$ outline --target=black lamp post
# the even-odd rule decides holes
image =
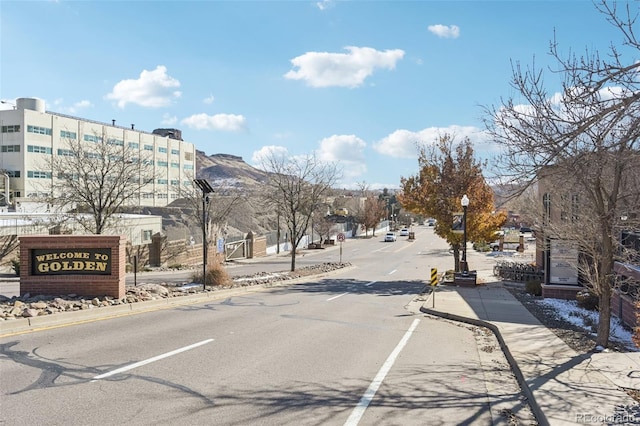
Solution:
[[[463,249],[461,270],[464,274],[468,274],[468,269],[466,253],[467,245],[467,208],[469,204],[469,199],[465,193],[461,200],[461,204],[463,208]]]
[[[207,229],[207,206],[209,199],[209,195],[215,191],[213,189],[206,179],[194,179],[194,183],[201,189],[202,193],[202,206],[203,210],[202,215],[202,225],[203,247],[203,290],[206,290],[206,282],[207,260],[207,237],[206,233]]]

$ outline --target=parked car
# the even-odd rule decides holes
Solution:
[[[409,236],[409,230],[406,228],[402,228],[399,235],[402,236]]]
[[[525,241],[535,241],[535,233],[533,229],[528,227],[521,227],[519,233],[524,237]]]
[[[385,242],[395,242],[397,239],[396,234],[393,232],[387,232],[384,239]]]
[[[436,220],[432,218],[429,218],[427,221],[427,225],[430,226],[435,226],[436,222]]]

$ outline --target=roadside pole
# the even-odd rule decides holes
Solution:
[[[339,262],[341,265],[342,261],[342,244],[345,240],[345,234],[343,233],[339,233],[337,236],[337,240],[339,241],[340,245],[340,250],[339,252],[340,254]]]
[[[431,268],[431,278],[432,296],[432,308],[435,308],[435,297],[436,287],[438,283],[437,270],[437,268]]]

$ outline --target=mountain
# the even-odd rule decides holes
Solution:
[[[255,189],[266,183],[268,175],[267,173],[251,166],[245,162],[241,157],[228,154],[220,154],[206,155],[203,151],[196,150],[196,166],[197,164],[196,176],[200,179],[206,179],[213,186],[231,187],[248,190]]]

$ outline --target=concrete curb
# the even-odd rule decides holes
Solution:
[[[490,329],[495,335],[506,358],[517,380],[522,391],[526,397],[531,407],[533,413],[539,426],[550,426],[549,422],[536,401],[533,394],[526,381],[523,374],[505,342],[498,327],[489,322],[473,318],[464,317],[459,315],[438,311],[427,308],[422,305],[419,310],[423,313],[455,321],[466,323]]]
[[[28,318],[20,318],[12,320],[5,320],[0,322],[0,338],[52,328],[120,317],[144,313],[153,311],[206,302],[246,294],[255,293],[268,290],[272,288],[289,286],[304,283],[314,279],[320,279],[333,274],[355,268],[355,266],[352,265],[331,271],[288,280],[277,281],[272,283],[218,290],[147,301],[109,306],[69,312],[65,312]]]

